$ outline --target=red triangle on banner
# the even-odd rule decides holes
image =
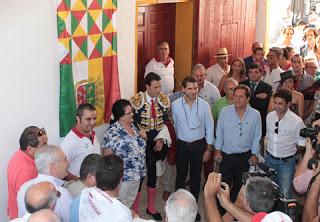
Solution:
[[[83,10],[79,11],[72,11],[71,10],[72,14],[76,20],[80,23],[80,22],[84,16],[86,12],[86,10]]]
[[[115,11],[114,9],[103,9],[103,13],[109,18],[110,21],[112,18],[112,16]]]
[[[71,64],[71,57],[69,51],[68,54],[61,60],[60,64]]]
[[[104,37],[111,43],[112,43],[112,40],[114,36],[116,33],[103,33]]]
[[[90,30],[89,29],[89,34],[100,34],[101,32],[101,31],[96,24],[97,23],[93,23],[93,24]]]
[[[70,35],[66,29],[64,29],[60,34],[58,38],[60,39],[61,38],[69,38],[70,36]]]
[[[57,11],[68,11],[69,9],[69,8],[65,2],[65,0],[62,0],[60,4],[57,9]]]
[[[95,48],[94,48],[89,58],[91,59],[94,58],[98,58],[102,56],[100,52]]]
[[[81,48],[83,43],[87,38],[87,36],[78,36],[76,37],[72,37],[72,38],[78,46],[80,48]]]
[[[101,9],[101,7],[97,0],[93,0],[91,4],[88,9],[90,10],[97,9]]]

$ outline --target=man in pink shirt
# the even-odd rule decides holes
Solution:
[[[17,194],[20,188],[23,184],[29,180],[34,178],[37,176],[37,172],[33,158],[36,151],[38,147],[47,143],[47,136],[45,130],[34,126],[30,126],[25,128],[19,139],[20,148],[12,157],[9,162],[7,170],[8,192],[8,204],[7,213],[10,219],[18,218]]]

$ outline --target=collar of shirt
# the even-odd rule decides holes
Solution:
[[[95,136],[95,131],[93,130],[91,131],[90,136],[88,136],[82,133],[74,127],[73,126],[72,131],[80,138],[86,137],[90,139],[90,140],[94,138]]]
[[[251,85],[251,84],[255,84],[256,89],[261,80],[260,80],[257,82],[248,81],[250,82],[250,87]]]
[[[51,182],[52,183],[57,186],[62,186],[64,182],[64,181],[58,178],[54,177],[50,175],[41,174],[39,173],[37,177],[37,178],[42,180]]]
[[[184,97],[183,95],[182,100],[183,105],[189,107],[189,106],[186,100],[185,99],[185,95]],[[197,96],[192,105],[192,106],[191,110],[198,102],[198,96]]]
[[[172,59],[171,57],[168,57],[165,63],[162,62],[160,58],[158,56],[154,58],[156,59],[155,60],[158,62],[160,62],[164,64],[162,65],[166,65],[164,66],[166,67],[171,63]]]
[[[157,97],[151,98],[148,94],[146,90],[146,99],[147,103],[151,104],[151,99],[154,99],[155,104],[156,103],[158,99]]]
[[[244,121],[246,117],[248,112],[248,107],[249,107],[248,103],[247,105],[245,109],[245,110],[242,120],[240,118],[238,113],[237,112],[236,108],[234,104],[232,104],[232,105],[234,112],[239,119],[239,122],[243,122]]]

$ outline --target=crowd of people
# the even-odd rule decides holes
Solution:
[[[281,198],[288,200],[294,197],[295,192],[306,194],[302,217],[303,221],[318,221],[318,203],[320,191],[320,166],[316,165],[320,139],[319,128],[313,126],[319,125],[320,95],[316,73],[319,66],[318,57],[317,34],[311,26],[305,29],[305,44],[298,50],[290,41],[295,29],[286,26],[284,40],[277,46],[271,47],[266,57],[262,42],[255,42],[252,46],[252,55],[243,59],[238,57],[228,64],[228,51],[225,47],[217,50],[217,63],[206,69],[202,64],[194,64],[191,75],[185,77],[181,83],[181,90],[174,90],[174,61],[169,56],[170,50],[168,42],[160,42],[157,47],[157,56],[147,64],[144,81],[146,90],[133,95],[129,100],[121,99],[114,103],[112,109],[113,119],[107,127],[100,145],[94,129],[96,125],[96,108],[90,104],[79,104],[76,115],[76,123],[59,146],[49,145],[45,129],[32,126],[25,128],[20,137],[20,148],[12,157],[7,168],[8,186],[8,216],[13,221],[73,221],[147,221],[140,217],[142,183],[146,178],[147,202],[146,213],[155,221],[201,221],[198,205],[202,177],[205,181],[204,196],[206,221],[297,221],[298,216],[294,217],[287,212],[281,212],[277,201]],[[161,215],[155,204],[159,177],[164,189],[162,198],[165,202],[165,215]],[[257,175],[258,165],[263,162],[268,172]],[[304,135],[299,132],[307,126],[314,128]],[[308,169],[308,161],[313,158],[314,162]]]

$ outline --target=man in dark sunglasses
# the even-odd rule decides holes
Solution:
[[[20,145],[20,149],[13,155],[9,162],[7,170],[8,190],[8,204],[7,213],[10,219],[17,218],[18,214],[18,208],[16,200],[17,193],[22,185],[27,181],[36,177],[37,176],[37,172],[34,161],[34,155],[40,146],[47,144],[48,139],[44,128],[41,129],[35,126],[30,126],[25,128],[20,137],[19,141]]]
[[[292,98],[292,94],[288,89],[282,88],[277,91],[274,95],[274,111],[269,113],[266,120],[267,132],[266,136],[267,140],[266,149],[265,164],[276,170],[277,174],[271,178],[276,183],[281,187],[286,198],[291,198],[293,176],[295,168],[295,156],[298,143],[303,146],[304,139],[299,136],[300,129],[304,128],[305,126],[301,118],[291,111],[289,109]]]

